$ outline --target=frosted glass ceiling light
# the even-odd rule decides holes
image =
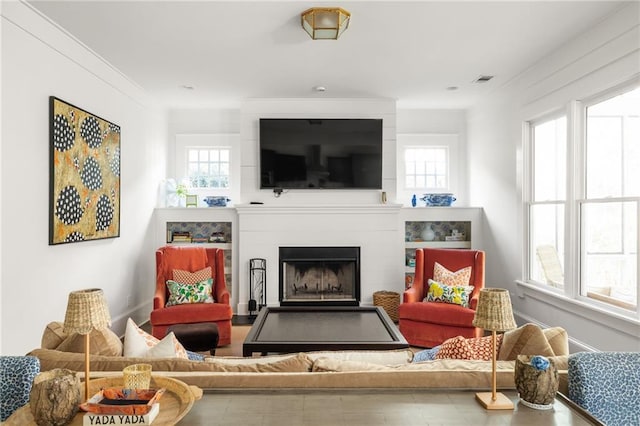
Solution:
[[[337,39],[347,28],[349,24],[351,14],[342,8],[334,7],[332,8],[310,8],[301,14],[301,23],[303,28],[314,40]]]

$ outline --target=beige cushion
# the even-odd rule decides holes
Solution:
[[[237,363],[233,363],[228,360],[224,362],[218,362],[216,358],[211,357],[206,359],[205,363],[210,367],[209,371],[216,372],[254,372],[258,373],[269,372],[310,372],[313,362],[305,353],[298,353],[297,355],[291,356],[278,361],[268,362],[259,362],[249,363],[243,362]]]
[[[383,365],[390,365],[410,363],[413,359],[413,352],[408,349],[400,349],[396,350],[360,350],[338,351],[325,351],[307,352],[307,355],[314,361],[322,357],[339,360],[364,362]]]
[[[95,330],[89,334],[90,350],[90,354],[110,356],[121,356],[123,352],[123,346],[121,341],[115,333],[109,329]],[[74,333],[66,338],[56,349],[63,352],[84,353],[84,336]]]
[[[335,372],[358,371],[386,371],[393,370],[393,368],[383,365],[365,362],[340,360],[324,357],[320,357],[313,363],[312,370],[314,372]]]
[[[515,360],[518,355],[530,355],[555,356],[554,352],[545,335],[542,329],[536,324],[529,323],[515,329],[505,332],[501,346],[498,355],[498,360]]]
[[[555,355],[558,356],[565,355],[569,355],[569,350],[568,335],[566,331],[561,327],[550,327],[552,328],[543,329],[544,334]]]
[[[220,357],[216,356],[214,357],[206,356],[204,362],[214,362],[227,365],[239,365],[262,364],[267,364],[290,359],[296,357],[297,355],[295,352],[290,354],[274,355],[255,357],[238,357],[228,356]]]
[[[55,321],[48,324],[45,329],[41,341],[41,347],[47,349],[56,349],[67,337],[63,330],[63,323],[61,322]]]

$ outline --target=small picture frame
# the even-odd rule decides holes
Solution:
[[[197,195],[190,195],[188,194],[184,197],[186,197],[186,207],[197,207],[198,199]]]

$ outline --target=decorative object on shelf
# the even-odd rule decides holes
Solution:
[[[527,355],[518,355],[516,359],[514,375],[515,383],[522,404],[533,409],[545,410],[552,409],[555,398],[558,388],[558,372],[554,360],[538,355],[533,356]]]
[[[425,227],[421,234],[423,240],[426,241],[433,241],[435,238],[435,231],[433,230],[433,226],[430,224],[425,224]]]
[[[68,335],[75,333],[85,336],[85,391],[84,395],[85,401],[89,396],[90,369],[89,356],[89,334],[94,330],[101,330],[111,326],[111,319],[107,303],[102,290],[95,288],[82,290],[74,291],[69,294],[63,329],[64,332]]]
[[[50,155],[49,240],[50,245],[119,237],[120,229],[120,127],[73,105],[51,96],[50,101]]]
[[[451,193],[425,193],[421,200],[425,201],[426,206],[451,206],[456,199]]]
[[[314,7],[304,11],[301,15],[301,24],[304,30],[315,40],[337,40],[342,33],[348,28],[351,14],[344,9],[337,7]]]
[[[69,370],[56,368],[39,374],[35,378],[29,396],[29,403],[30,409],[35,421],[39,425],[45,425],[60,426],[69,424],[77,413],[81,402],[81,386],[80,379],[76,376],[76,372]]]
[[[445,241],[465,241],[466,237],[465,233],[461,232],[456,229],[452,229],[452,234],[447,236],[445,236]]]
[[[266,306],[266,259],[258,258],[249,259],[249,271],[250,293],[250,299],[248,303],[248,309],[251,316],[255,316],[257,312]]]
[[[475,315],[472,324],[477,327],[492,331],[492,392],[482,392],[476,393],[476,398],[483,407],[489,410],[498,410],[503,409],[512,410],[514,407],[512,401],[503,394],[496,392],[496,331],[505,331],[517,328],[513,315],[509,293],[507,289],[493,288],[484,288],[480,292]]]
[[[191,194],[186,194],[185,197],[186,207],[197,207],[198,202],[197,199],[198,198],[197,195]]]
[[[164,181],[165,203],[167,207],[178,207],[180,203],[180,197],[178,194],[178,185],[174,179],[170,178]]]
[[[416,207],[417,203],[417,197],[414,193],[411,199],[411,201],[412,207]]]
[[[139,364],[133,364],[124,368],[123,370],[124,388],[129,389],[149,389],[151,379],[152,365],[141,363]]]
[[[225,196],[208,196],[203,199],[203,200],[208,206],[209,207],[225,207],[227,206],[227,202],[231,201],[230,199]]]
[[[226,242],[226,238],[224,232],[214,232],[210,235],[209,240],[209,242],[218,243],[224,243]]]

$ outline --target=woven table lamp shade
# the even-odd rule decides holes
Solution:
[[[480,291],[477,308],[473,322],[473,326],[487,330],[494,331],[505,331],[517,328],[513,315],[509,293],[507,289],[491,288],[486,288]]]
[[[492,332],[492,393],[482,392],[476,394],[476,399],[487,409],[514,409],[513,403],[505,395],[496,392],[496,331],[505,331],[513,329],[517,327],[513,315],[509,293],[507,289],[491,288],[485,288],[480,291],[477,307],[474,319],[472,323],[475,327],[483,328]]]
[[[111,326],[111,319],[103,290],[95,288],[75,291],[69,294],[63,329],[66,334],[76,333],[85,336],[85,400],[89,398],[89,335],[94,330],[100,330]]]

